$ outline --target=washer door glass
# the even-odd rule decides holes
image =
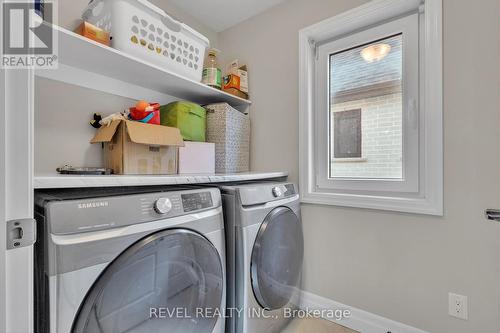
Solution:
[[[297,287],[299,287],[303,258],[303,237],[302,228],[300,220],[297,216],[291,209],[284,207],[278,207],[271,211],[264,220],[258,232],[252,253],[251,264],[251,275],[254,294],[259,304],[264,308],[269,310],[273,310],[281,308],[288,304]]]
[[[135,333],[160,332],[211,333],[219,317],[211,315],[220,310],[223,292],[223,269],[218,250],[203,236],[192,231],[181,229],[172,229],[158,232],[141,239],[118,256],[103,272],[86,295],[73,324],[72,333]]]

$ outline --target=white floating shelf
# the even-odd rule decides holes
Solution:
[[[65,175],[55,174],[43,176],[36,176],[34,179],[34,189],[66,188],[103,187],[134,186],[174,185],[199,184],[230,182],[241,181],[261,180],[288,177],[288,172],[252,172],[250,173],[220,174],[208,175],[204,174],[196,175],[138,175],[107,175],[97,176]]]
[[[200,104],[205,104],[219,102],[226,102],[232,106],[241,110],[249,106],[251,102],[184,77],[120,51],[93,41],[60,27],[54,26],[58,34],[58,57],[59,69],[52,69],[36,70],[34,75],[68,83],[135,99],[146,98],[156,94],[148,94],[149,90],[163,95],[179,99],[188,100]]]

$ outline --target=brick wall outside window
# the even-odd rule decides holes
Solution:
[[[346,102],[332,105],[331,111],[336,112],[361,108],[362,154],[362,159],[350,161],[332,159],[332,175],[335,177],[359,177],[390,178],[402,178],[402,95],[399,91],[391,94]]]

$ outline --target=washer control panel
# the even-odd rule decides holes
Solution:
[[[191,211],[203,209],[211,207],[213,204],[212,197],[210,192],[197,192],[195,193],[189,193],[181,195],[184,212],[191,212]]]
[[[159,193],[153,196],[149,195],[140,198],[142,214],[145,216],[149,216],[154,217],[159,215],[163,217],[169,217],[181,215],[183,212],[180,194],[174,192],[170,193]]]
[[[214,207],[220,201],[214,198],[211,190],[203,191],[191,191],[176,192],[163,192],[153,196],[149,195],[140,198],[141,204],[141,209],[143,216],[168,218],[207,209]]]
[[[243,206],[249,206],[268,203],[274,201],[292,198],[298,195],[297,188],[293,183],[265,183],[254,185],[255,184],[243,185],[240,187],[236,187],[240,201]],[[231,189],[231,186],[227,187]]]
[[[283,193],[282,189],[278,186],[272,188],[272,193],[274,197],[280,197]]]
[[[272,187],[271,191],[274,198],[282,198],[292,196],[296,194],[295,187],[291,184],[281,184],[276,186]]]
[[[169,191],[160,191],[149,193],[129,194],[110,196],[98,196],[78,199],[58,200],[47,201],[44,208],[51,217],[51,232],[55,234],[67,234],[99,230],[114,228],[129,225],[181,216],[219,207],[221,203],[220,190],[213,188],[204,189]]]
[[[154,206],[155,211],[160,214],[166,214],[172,210],[172,203],[170,199],[162,197],[156,200]]]
[[[214,203],[210,191],[204,191],[202,192],[194,192],[165,194],[165,196],[160,197],[155,200],[153,206],[155,213],[162,215],[178,215],[184,213],[194,212],[194,211],[207,209],[212,207]],[[151,207],[150,205],[146,205],[146,207]]]

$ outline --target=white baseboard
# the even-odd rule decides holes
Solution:
[[[334,318],[323,318],[338,324],[357,331],[363,333],[430,333],[371,313],[325,298],[302,290],[301,295],[301,309],[316,310],[350,310],[350,317],[337,320]]]

